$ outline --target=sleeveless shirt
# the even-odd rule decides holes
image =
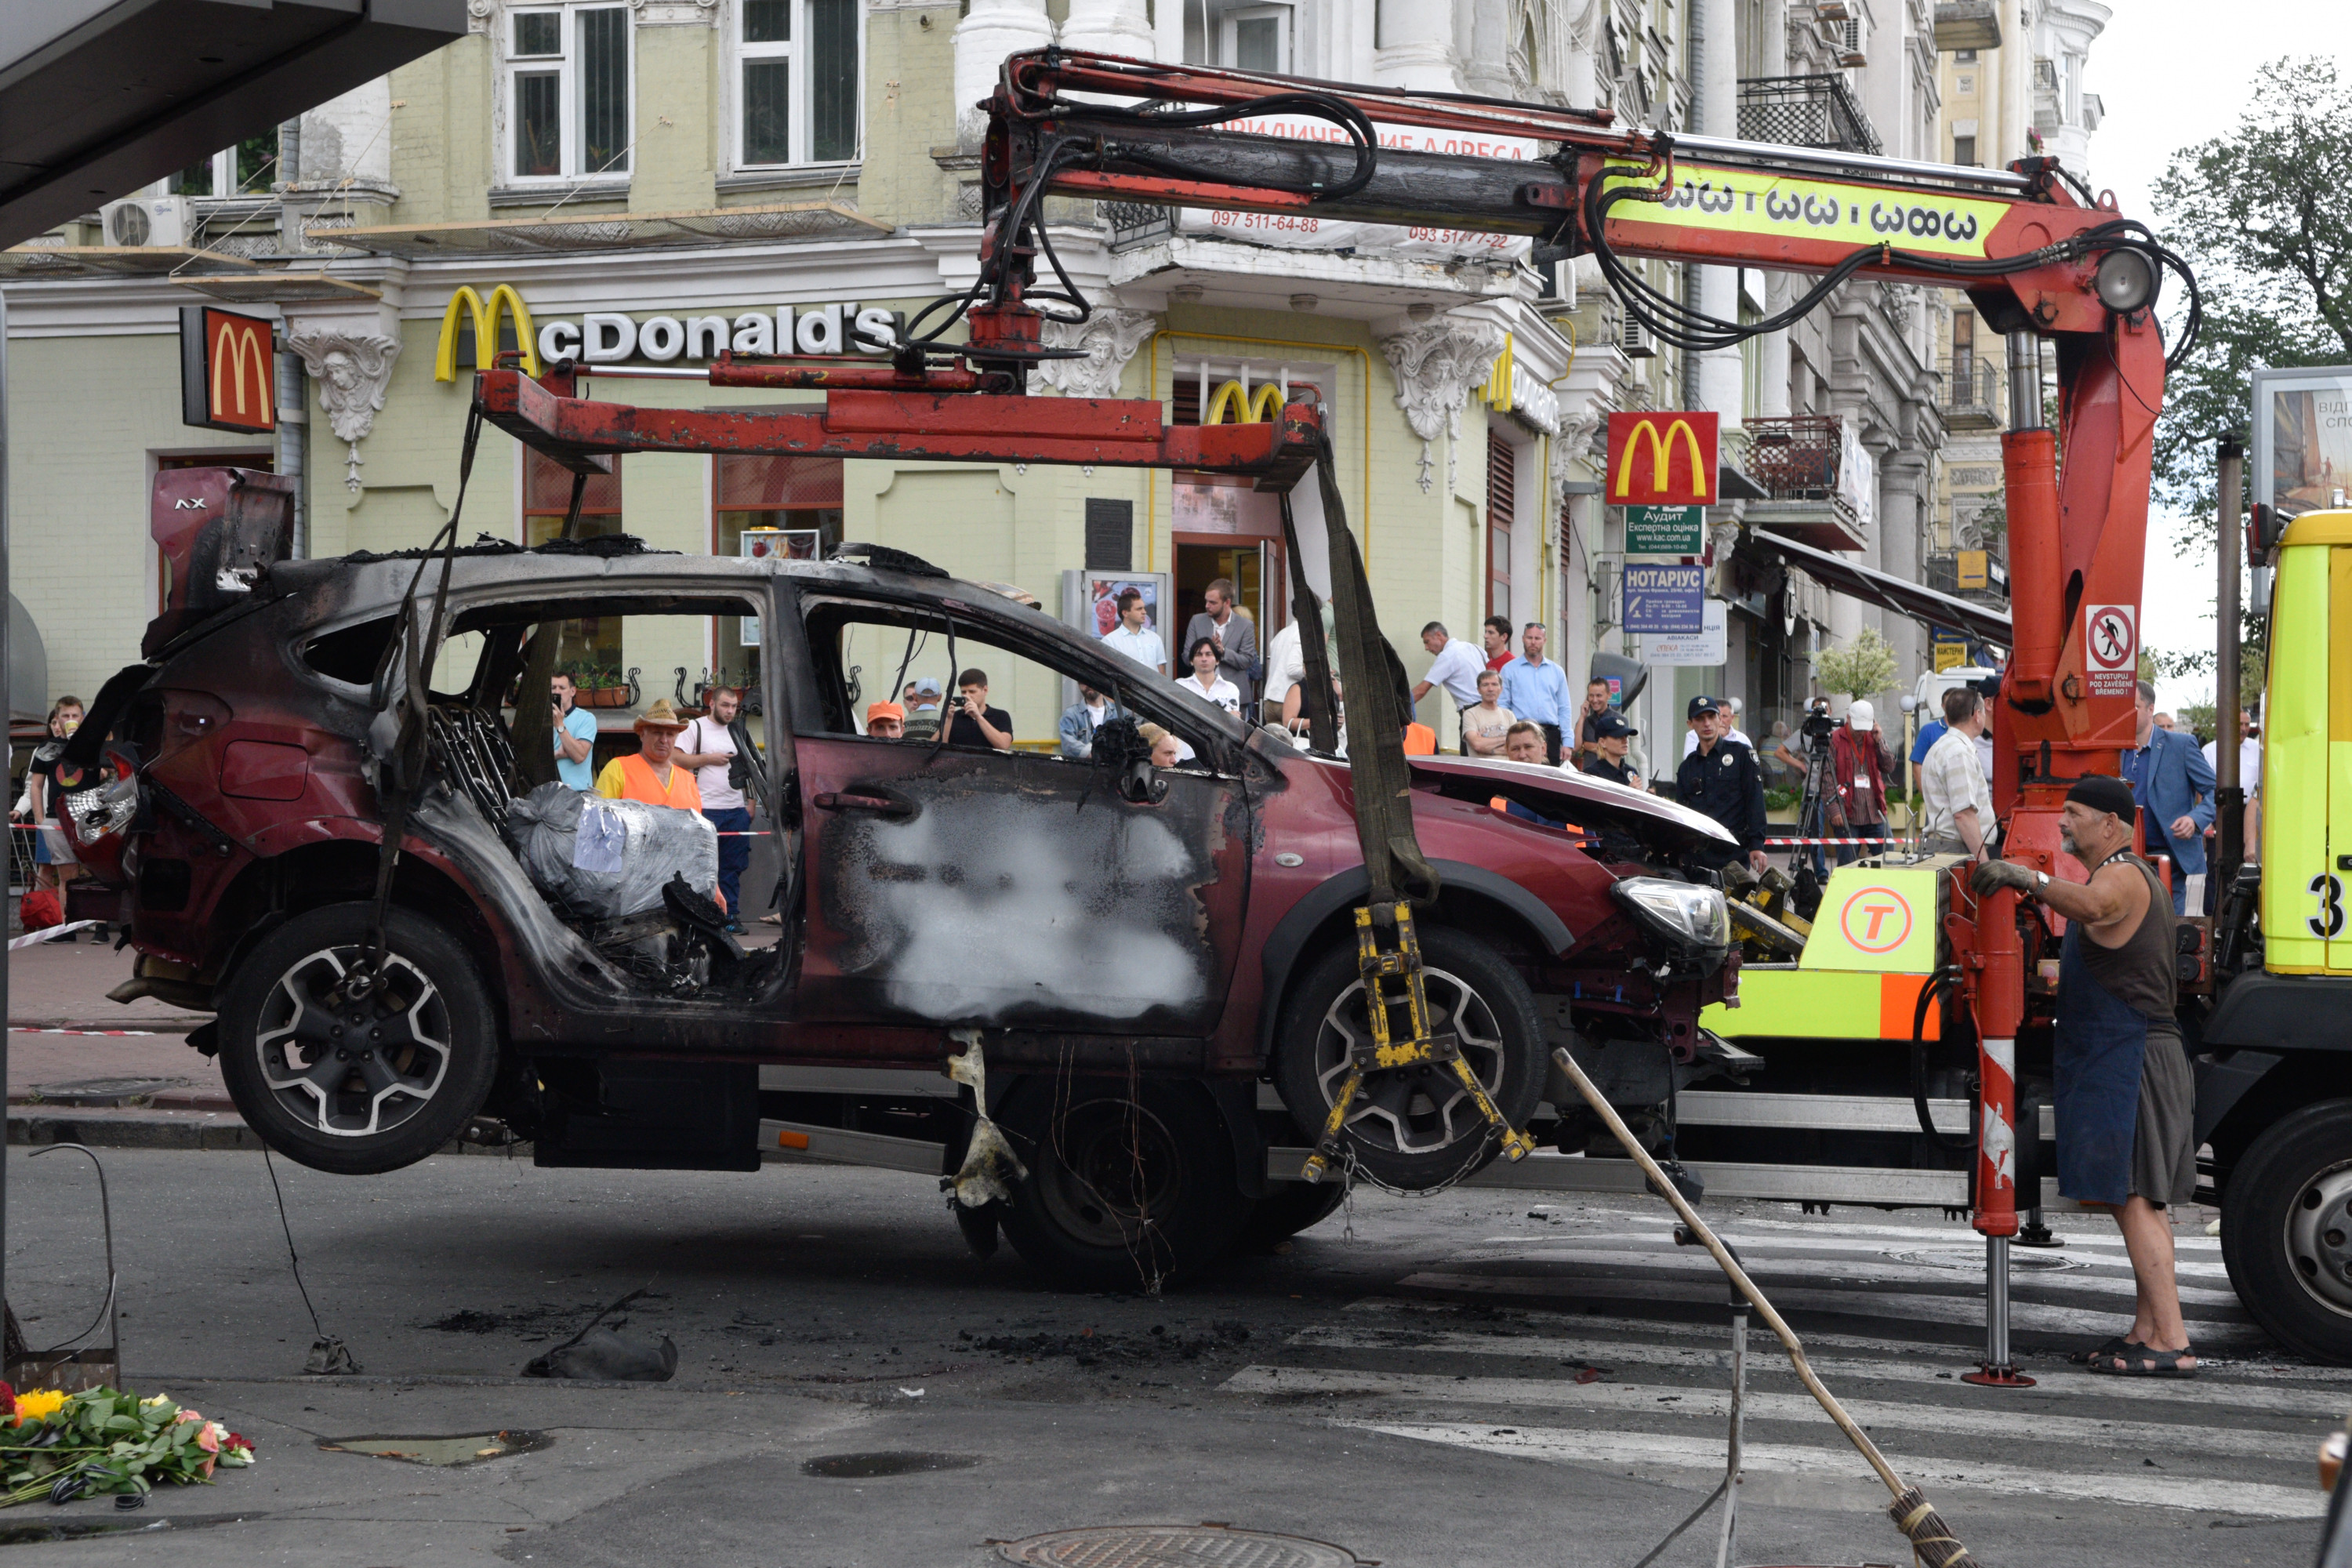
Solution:
[[[2152,868],[2144,860],[2126,852],[2112,858],[2137,868],[2149,886],[2149,902],[2141,921],[2122,944],[2111,948],[2091,939],[2086,931],[2079,946],[2082,962],[2093,979],[2114,998],[2153,1022],[2171,1023],[2175,1016],[2177,984],[2175,920],[2170,899]]]

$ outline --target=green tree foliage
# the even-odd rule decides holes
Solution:
[[[1876,630],[1866,628],[1846,644],[1816,656],[1813,673],[1824,689],[1853,699],[1864,699],[1892,688],[1898,666],[1893,648]]]
[[[2154,452],[2158,494],[2186,514],[2203,521],[2202,539],[2210,541],[2217,505],[2214,441],[2224,433],[2251,437],[2250,378],[2252,369],[2352,363],[2352,84],[2323,56],[2281,58],[2260,73],[2261,88],[2231,133],[2177,153],[2154,188],[2158,229],[2195,270],[2203,294],[2204,319],[2198,344],[2169,379]],[[2187,300],[2176,284],[2163,306],[2175,333]]]

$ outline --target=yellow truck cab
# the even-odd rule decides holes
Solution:
[[[2272,552],[2275,574],[2269,607],[2268,668],[2261,712],[2260,858],[2223,896],[2215,931],[2216,998],[2200,1030],[2187,1036],[2198,1080],[2196,1132],[2221,1194],[2224,1257],[2237,1291],[2265,1326],[2297,1348],[2346,1359],[2352,1347],[2352,930],[2344,901],[2352,873],[2352,510],[2307,512],[2292,521]]]

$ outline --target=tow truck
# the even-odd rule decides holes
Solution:
[[[1641,1171],[1608,1152],[1561,1083],[1549,1084],[1532,1134],[1476,1091],[1455,1037],[1431,1019],[1416,921],[1440,918],[1442,874],[1420,855],[1414,826],[1464,784],[1402,750],[1402,711],[1375,662],[1380,629],[1330,473],[1320,408],[1300,401],[1246,424],[1176,428],[1156,401],[1028,396],[1048,319],[1082,320],[1092,307],[1055,255],[1042,205],[1048,195],[1528,236],[1539,261],[1590,255],[1627,308],[1669,344],[1703,353],[1784,327],[1856,277],[1958,289],[2008,346],[2012,426],[2003,437],[2014,616],[1993,721],[2001,853],[2058,877],[2084,875],[2060,846],[2059,805],[2074,778],[2115,772],[2134,733],[2133,679],[2153,435],[2168,361],[2155,308],[2165,271],[2197,288],[2181,258],[2049,157],[1988,170],[1622,128],[1601,112],[1049,50],[1011,56],[985,108],[981,268],[973,284],[912,319],[886,365],[720,359],[711,384],[823,391],[823,407],[700,412],[582,396],[590,366],[500,363],[478,374],[473,413],[586,479],[624,452],[704,452],[1216,468],[1281,493],[1296,564],[1297,488],[1319,500],[1332,559],[1339,668],[1322,669],[1323,637],[1306,637],[1310,693],[1343,677],[1360,866],[1346,880],[1370,1028],[1327,1074],[1322,1102],[1281,1091],[1279,1063],[1265,1063],[1255,1115],[1227,1116],[1238,1160],[1293,1230],[1330,1211],[1334,1183],[1369,1169],[1356,1073],[1407,1070],[1460,1079],[1476,1109],[1435,1158],[1386,1171],[1402,1187],[1465,1180],[1555,1191],[1640,1191]],[[2045,1092],[2058,930],[2010,892],[1978,900],[1949,859],[1840,867],[1808,935],[1768,900],[1738,900],[1752,1023],[1616,1038],[1580,1033],[1568,1004],[1549,1026],[1685,1180],[1717,1196],[1968,1212],[1987,1247],[1987,1382],[2017,1384],[2008,1338],[2007,1260],[2021,1213],[2056,1206]],[[2287,909],[2291,892],[2230,868],[2216,938],[2200,919],[2184,928],[2184,1010],[2232,1280],[2254,1317],[2298,1352],[2352,1362],[2352,1089],[2342,1069],[2352,1013],[2312,1001],[2352,965],[2334,872],[2312,880],[2318,917]],[[987,1196],[973,1155],[998,1090],[973,1084],[975,1058],[1012,1034],[958,1028],[957,1084],[931,1069],[762,1067],[761,1105],[793,1108],[758,1125],[764,1155],[948,1172],[969,1205]],[[1642,278],[1645,258],[1781,269],[1817,279],[1786,311],[1748,324],[1711,320]],[[2322,647],[2336,559],[2352,559],[2352,520],[2300,519],[2282,542],[2282,626]],[[2273,783],[2323,764],[2330,711],[2324,674],[2282,685],[2265,731]],[[371,779],[396,791],[428,717],[385,710],[373,730]],[[2273,807],[2263,821],[2270,864],[2325,851],[2325,821]],[[1539,144],[1533,159],[1422,152],[1397,129],[1432,132],[1456,149],[1491,139]],[[799,850],[799,799],[786,738],[776,796],[787,864]],[[438,602],[404,621],[399,658],[429,661],[443,626]],[[1337,761],[1335,715],[1310,702],[1315,752]],[[2044,355],[2055,358],[2057,428],[2042,425]],[[1320,624],[1302,580],[1292,613]],[[978,1248],[995,1234],[958,1207]]]

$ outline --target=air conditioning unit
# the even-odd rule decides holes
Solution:
[[[179,195],[132,197],[101,205],[100,213],[105,245],[114,247],[177,247],[186,245],[190,225],[187,199]]]
[[[1864,24],[1860,16],[1850,16],[1843,25],[1842,47],[1837,57],[1841,68],[1859,68],[1867,64],[1864,47]]]
[[[1622,560],[1604,556],[1593,560],[1590,580],[1594,599],[1593,622],[1596,631],[1608,629],[1617,625],[1622,603],[1621,582]]]
[[[1655,341],[1646,327],[1628,311],[1619,320],[1615,340],[1618,347],[1628,358],[1642,358],[1655,357],[1657,351]]]

